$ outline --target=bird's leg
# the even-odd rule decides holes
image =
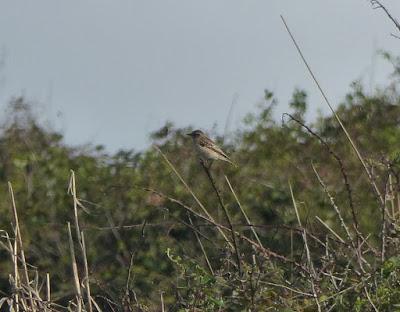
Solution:
[[[203,158],[199,158],[200,164],[208,170],[210,170],[213,162],[212,160],[204,160]]]
[[[205,167],[206,167],[206,163],[204,159],[203,161],[203,159],[199,157],[199,161],[202,166]]]

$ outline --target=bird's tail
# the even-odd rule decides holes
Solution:
[[[229,163],[236,168],[240,167],[239,166],[231,160],[228,158],[224,158],[223,160]]]

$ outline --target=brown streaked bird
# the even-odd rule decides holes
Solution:
[[[223,152],[221,148],[216,145],[214,141],[209,138],[200,130],[194,130],[193,132],[186,134],[192,138],[193,142],[197,152],[200,158],[200,160],[206,163],[210,161],[217,160],[222,160],[228,162],[236,167],[236,164],[233,163],[227,155]]]

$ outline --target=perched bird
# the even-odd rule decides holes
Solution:
[[[186,134],[192,138],[193,142],[201,161],[205,163],[209,161],[218,160],[222,160],[228,162],[233,165],[236,166],[230,159],[222,150],[222,149],[218,146],[200,130],[194,130],[193,132]]]

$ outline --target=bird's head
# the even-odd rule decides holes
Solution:
[[[204,135],[204,133],[200,130],[196,130],[192,131],[193,132],[186,134],[189,136],[190,136],[195,139],[196,138],[197,138]]]

